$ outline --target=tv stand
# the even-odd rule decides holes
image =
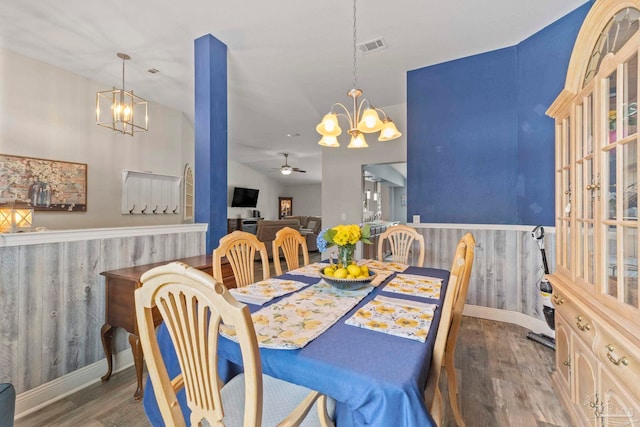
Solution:
[[[228,218],[227,222],[228,224],[227,232],[230,233],[237,230],[249,232],[255,234],[257,226],[257,222],[265,218],[259,217],[248,217],[246,218]]]

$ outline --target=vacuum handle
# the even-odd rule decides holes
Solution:
[[[545,251],[545,249],[539,249],[541,250],[543,265],[545,274],[549,274],[549,270],[546,256]]]

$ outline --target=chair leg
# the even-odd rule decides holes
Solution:
[[[334,427],[333,419],[332,421],[327,411],[327,396],[323,394],[319,398],[317,402],[317,406],[318,414],[322,427]]]
[[[437,427],[441,427],[442,425],[443,413],[442,409],[443,405],[443,399],[439,387],[436,387],[435,391],[434,398],[432,405],[430,409],[430,413]]]
[[[458,427],[465,427],[465,424],[460,412],[459,407],[457,396],[458,395],[457,384],[457,379],[455,367],[453,359],[453,352],[447,352],[445,356],[446,357],[445,366],[448,381],[447,386],[449,394],[449,400],[452,411]]]

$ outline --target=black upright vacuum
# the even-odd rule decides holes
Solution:
[[[544,276],[538,281],[538,286],[543,304],[543,312],[547,325],[553,330],[555,330],[555,310],[551,301],[552,287],[547,278]],[[531,233],[531,237],[536,241],[540,250],[543,264],[544,274],[549,274],[549,270],[544,247],[544,229],[541,225],[534,228]],[[528,332],[526,337],[552,349],[555,350],[555,338],[541,333]]]

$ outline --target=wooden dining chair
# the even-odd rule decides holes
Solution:
[[[222,258],[226,256],[232,269],[237,287],[242,287],[255,282],[255,262],[256,254],[259,253],[262,264],[263,280],[270,279],[270,274],[269,261],[265,245],[253,234],[241,231],[235,231],[226,235],[220,239],[218,247],[213,252],[213,276],[217,282],[223,283],[222,272]]]
[[[384,261],[384,254],[385,242],[388,242],[391,252],[391,260],[398,263],[409,264],[410,257],[414,243],[417,241],[419,245],[419,253],[417,261],[415,265],[419,267],[423,266],[425,254],[425,246],[423,236],[412,227],[404,225],[397,225],[387,228],[380,236],[378,242],[378,261]]]
[[[461,278],[451,273],[449,279],[447,289],[441,308],[441,315],[438,328],[426,385],[424,393],[425,404],[437,426],[442,426],[443,402],[442,395],[439,386],[440,375],[445,358],[445,352],[448,336],[451,326],[451,322],[453,315],[453,309],[458,285]]]
[[[443,412],[442,397],[439,387],[440,372],[444,366],[447,376],[447,382],[449,393],[449,401],[458,427],[466,426],[460,412],[457,397],[457,380],[454,362],[455,348],[467,294],[472,265],[474,257],[475,240],[471,234],[467,232],[457,245],[450,273],[450,278],[442,308],[442,313],[435,343],[425,395],[425,401],[436,424],[441,425]]]
[[[444,361],[444,366],[446,371],[449,397],[449,402],[457,424],[460,427],[466,426],[460,412],[458,400],[457,379],[454,361],[456,344],[459,333],[464,307],[468,291],[470,278],[474,257],[476,242],[471,233],[466,233],[459,242],[456,249],[451,270],[451,274],[459,278],[456,288],[450,329],[447,338]]]
[[[141,276],[142,286],[135,291],[135,303],[138,331],[148,370],[162,418],[167,426],[201,425],[204,419],[212,426],[233,426],[258,427],[263,425],[296,426],[303,420],[310,425],[334,426],[327,411],[325,396],[315,391],[262,374],[261,361],[254,327],[248,307],[234,299],[223,285],[207,274],[182,263],[175,262],[149,270]],[[244,372],[223,384],[218,374],[217,348],[221,323],[234,329],[240,347]],[[171,379],[162,357],[154,325],[154,308],[162,317],[174,347],[181,372]],[[186,404],[191,411],[190,419],[185,418],[177,398],[177,391],[185,390]],[[313,405],[317,405],[317,411],[311,411]]]
[[[274,266],[277,277],[283,274],[280,257],[280,248],[284,256],[287,267],[287,271],[291,271],[300,267],[300,252],[302,252],[303,260],[303,267],[309,264],[309,257],[306,239],[299,231],[289,227],[285,227],[276,233],[275,238],[272,242],[272,250]]]

